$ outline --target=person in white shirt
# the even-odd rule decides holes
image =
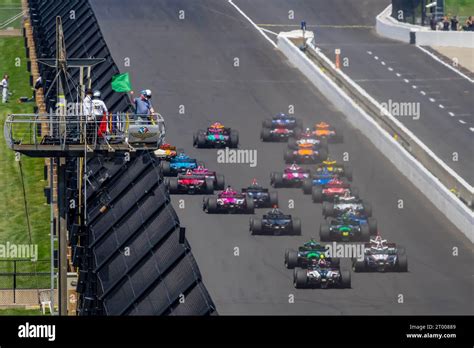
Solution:
[[[92,112],[92,99],[93,93],[91,89],[87,89],[85,93],[85,96],[83,100],[83,114],[86,118],[89,121],[93,121]]]
[[[2,103],[7,103],[8,101],[8,93],[9,81],[9,77],[6,73],[4,76],[4,77],[0,83],[0,84],[2,88]]]

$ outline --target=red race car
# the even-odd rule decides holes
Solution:
[[[193,174],[193,170],[189,170],[184,174],[178,174],[178,177],[165,178],[165,184],[168,188],[170,194],[213,194],[214,190],[214,179],[201,174]]]
[[[309,169],[304,169],[294,163],[293,165],[286,167],[283,173],[279,172],[271,172],[271,185],[276,188],[279,187],[300,187],[304,180],[311,177],[311,173]]]
[[[214,171],[211,171],[203,166],[202,167],[201,165],[196,168],[192,170],[192,174],[196,176],[200,175],[206,178],[211,178],[213,181],[214,185],[214,189],[219,190],[224,190],[225,188],[225,179],[223,175],[218,174]]]
[[[314,203],[320,203],[324,201],[333,201],[335,197],[345,196],[343,195],[348,194],[355,196],[358,196],[358,189],[354,187],[351,188],[348,182],[343,178],[335,178],[323,186],[313,186],[312,191],[312,199]]]

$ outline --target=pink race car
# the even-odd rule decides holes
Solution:
[[[245,195],[236,191],[229,186],[225,190],[221,192],[215,197],[203,198],[203,209],[205,212],[210,214],[227,213],[254,214],[254,202],[252,198]]]
[[[276,188],[279,187],[300,187],[304,180],[311,177],[311,173],[309,169],[304,169],[299,166],[295,164],[293,164],[285,169],[283,173],[279,172],[271,172],[271,185]]]

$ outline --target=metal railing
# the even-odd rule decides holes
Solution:
[[[446,164],[442,161],[429,149],[420,140],[398,121],[392,117],[389,117],[388,112],[383,110],[377,102],[371,98],[367,98],[367,93],[347,78],[344,73],[336,69],[332,62],[313,46],[309,45],[306,51],[307,56],[315,63],[324,70],[327,75],[385,130],[390,134],[395,137],[400,144],[444,185],[448,189],[458,196],[459,199],[471,209],[473,209],[473,187],[457,174]]]
[[[163,117],[159,114],[145,115],[126,113],[111,113],[96,117],[74,114],[59,115],[55,114],[11,114],[7,116],[4,127],[4,133],[7,146],[14,151],[23,152],[33,155],[35,151],[42,152],[52,151],[56,152],[67,151],[96,151],[101,150],[116,151],[153,150],[159,148],[164,139],[165,133],[165,125]],[[42,125],[47,125],[45,133]]]

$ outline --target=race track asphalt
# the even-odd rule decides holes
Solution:
[[[432,58],[413,45],[406,44],[381,37],[375,31],[375,18],[391,1],[381,0],[332,0],[330,6],[326,0],[234,0],[235,4],[251,18],[258,26],[276,33],[283,31],[299,29],[301,20],[306,20],[308,30],[315,31],[316,44],[330,59],[335,60],[335,48],[341,49],[341,57],[347,60],[348,66],[342,66],[343,71],[381,103],[410,103],[419,109],[419,115],[412,111],[405,115],[401,115],[397,118],[418,137],[440,158],[470,184],[474,184],[474,92],[474,84],[454,72]],[[294,19],[288,19],[289,11],[293,11]],[[269,37],[275,40],[276,36],[268,32]]]
[[[295,248],[313,235],[318,239],[319,224],[322,220],[320,205],[316,205],[298,189],[279,189],[280,206],[284,210],[302,219],[302,236],[251,236],[248,231],[248,215],[205,215],[201,209],[202,196],[174,196],[173,201],[204,278],[204,282],[221,314],[469,314],[473,313],[472,244],[423,197],[359,131],[351,127],[329,102],[226,1],[164,0],[92,0],[91,3],[114,59],[122,72],[130,72],[134,89],[151,88],[155,105],[166,119],[168,140],[226,176],[226,182],[237,188],[247,186],[254,177],[268,187],[270,172],[284,168],[283,155],[285,144],[261,143],[259,139],[261,120],[276,113],[288,111],[288,105],[294,105],[295,114],[309,125],[317,120],[327,120],[344,131],[345,143],[329,147],[331,155],[340,161],[343,152],[348,152],[354,171],[354,181],[363,198],[371,202],[383,236],[404,246],[408,255],[409,273],[352,274],[352,288],[341,290],[295,290],[292,284],[292,272],[284,267],[282,256],[286,247]],[[247,164],[217,164],[216,149],[197,150],[192,147],[192,133],[199,128],[205,128],[211,121],[220,121],[240,131],[240,149],[258,149],[257,166],[253,169]],[[289,199],[295,200],[295,209],[287,208]],[[404,209],[397,209],[398,199],[403,199]],[[179,10],[184,10],[185,20],[178,19]],[[453,246],[459,249],[459,256],[452,256]],[[240,67],[233,66],[235,57],[239,58]],[[131,66],[124,66],[125,58],[130,58]],[[178,113],[181,105],[185,106],[185,114]],[[290,295],[294,295],[294,303],[289,303]],[[398,303],[399,295],[403,295],[403,303]],[[264,211],[259,209],[255,215],[261,215]],[[236,247],[240,255],[235,256]]]

